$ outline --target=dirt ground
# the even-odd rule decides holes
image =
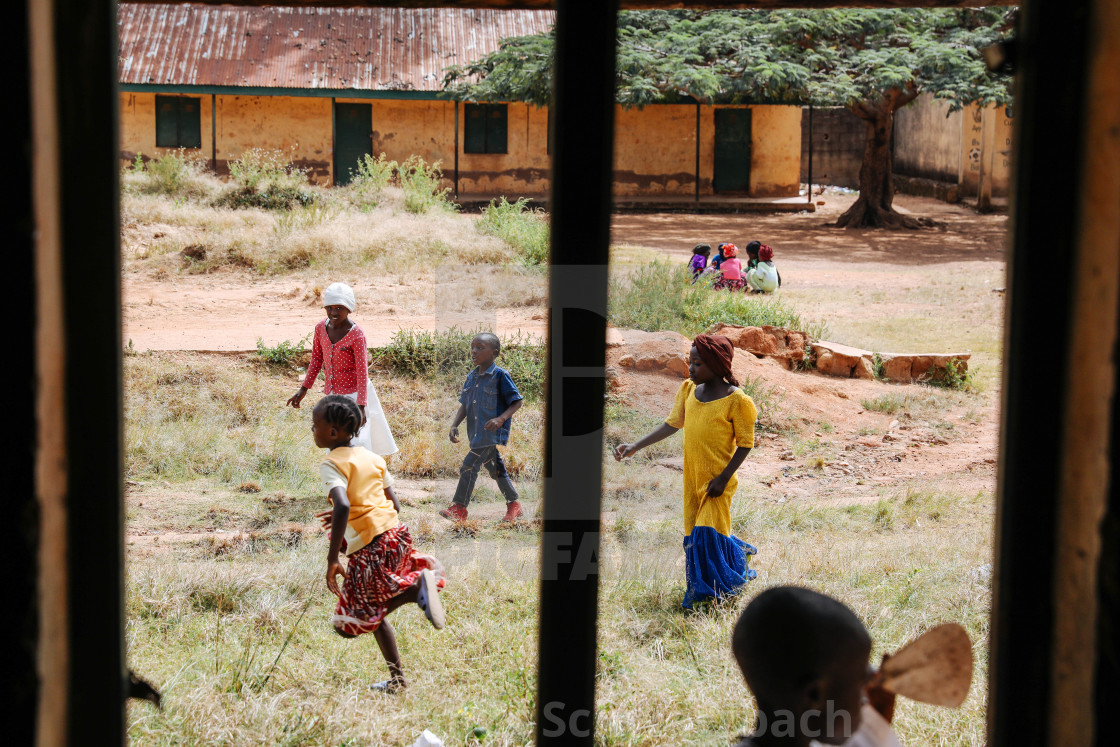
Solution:
[[[761,430],[758,445],[743,467],[741,480],[765,500],[844,504],[876,501],[887,493],[916,489],[943,489],[960,495],[994,490],[998,419],[998,389],[990,385],[979,395],[943,394],[925,387],[829,378],[815,373],[790,371],[775,363],[740,354],[735,369],[774,392],[772,428]],[[848,194],[824,194],[816,213],[717,215],[615,215],[612,226],[613,244],[649,247],[683,263],[695,243],[731,240],[743,246],[754,237],[776,247],[788,298],[800,312],[806,307],[841,329],[836,338],[875,334],[866,319],[903,319],[898,329],[881,333],[886,344],[902,346],[925,320],[939,328],[941,336],[918,338],[951,347],[977,325],[965,318],[945,324],[948,307],[968,305],[919,295],[933,280],[948,275],[955,290],[956,277],[982,278],[993,294],[1001,294],[1006,215],[987,215],[928,199],[898,196],[898,208],[939,221],[945,228],[911,232],[872,230],[846,231],[826,227],[855,199]],[[159,279],[142,271],[124,275],[124,338],[138,350],[238,351],[254,349],[258,337],[270,344],[303,338],[322,316],[306,279],[266,278],[235,271]],[[418,290],[387,281],[384,287],[366,289],[380,301],[365,305],[355,315],[373,346],[384,345],[399,328],[429,329],[479,321],[470,315],[406,315],[391,300]],[[680,379],[666,373],[625,371],[617,386],[627,402],[654,415],[667,413]],[[487,311],[497,333],[544,333],[544,306]],[[978,357],[998,367],[1000,307],[983,287],[966,291],[980,300],[970,313],[987,325],[987,347]],[[402,488],[419,502],[441,500],[452,489],[449,481],[402,481]],[[906,406],[892,415],[863,406],[884,396],[911,397]],[[497,518],[503,507],[484,505],[478,518]],[[149,532],[134,525],[129,540],[145,543]],[[134,498],[160,500],[150,485]],[[679,470],[680,464],[664,463],[662,469]],[[614,361],[626,346],[611,351]],[[906,321],[917,312],[918,322]]]
[[[742,246],[755,237],[776,248],[785,285],[823,295],[859,286],[867,293],[888,292],[910,281],[913,267],[965,262],[1002,266],[1006,216],[980,216],[970,210],[928,199],[898,196],[897,207],[945,223],[947,231],[892,232],[877,230],[846,231],[826,228],[855,198],[846,194],[825,194],[816,199],[826,202],[815,213],[716,215],[657,214],[615,215],[612,224],[612,243],[650,247],[674,259],[686,259],[695,243],[730,240]],[[123,276],[124,340],[138,350],[254,351],[258,337],[268,344],[302,339],[323,316],[311,294],[315,282],[292,276],[263,277],[232,270],[202,275],[183,274],[160,278],[143,271],[128,272]],[[500,334],[545,333],[543,307],[500,308],[480,314],[444,312],[420,315],[404,313],[399,300],[421,289],[386,279],[368,287],[356,287],[363,304],[355,315],[372,346],[385,345],[397,329],[428,329],[488,323]],[[333,278],[322,278],[317,284],[324,288]],[[878,309],[880,314],[891,315],[890,306]]]

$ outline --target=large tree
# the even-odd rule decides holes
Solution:
[[[1007,8],[966,9],[945,9],[778,11],[638,11],[619,14],[616,100],[625,107],[693,99],[705,103],[805,103],[844,106],[866,123],[867,138],[860,174],[860,198],[836,223],[840,226],[916,227],[918,222],[893,210],[891,137],[895,112],[925,92],[949,101],[953,111],[966,104],[1008,104],[1011,95],[1009,75],[988,70],[980,51],[1011,34],[1017,11]],[[458,99],[492,101],[524,101],[546,106],[550,99],[554,36],[546,34],[504,40],[499,49],[479,61],[447,69],[444,88]]]

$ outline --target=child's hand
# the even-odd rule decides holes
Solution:
[[[320,520],[323,529],[329,531],[331,528],[333,516],[333,509],[328,509],[326,510],[315,514],[315,517]]]
[[[631,444],[623,443],[624,444],[619,444],[614,453],[615,461],[620,461],[631,456],[637,452],[638,450],[635,444]]]
[[[459,443],[458,430],[458,426],[451,426],[449,433],[449,440],[453,443]]]
[[[490,431],[495,431],[499,430],[502,426],[504,422],[500,417],[496,417],[487,421],[484,426],[484,429]]]
[[[707,495],[714,498],[720,496],[724,493],[729,478],[726,478],[722,476],[717,476],[708,483],[707,490]]]
[[[337,556],[328,560],[326,579],[328,589],[337,596],[341,597],[341,593],[338,585],[337,578],[340,574],[344,580],[347,578],[347,573],[340,563]]]

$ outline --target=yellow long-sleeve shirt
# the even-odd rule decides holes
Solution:
[[[738,447],[754,448],[754,428],[758,412],[753,400],[739,388],[723,398],[709,402],[700,402],[695,395],[696,383],[687,379],[679,389],[670,415],[665,422],[672,427],[684,430],[684,531],[687,536],[695,526],[712,527],[725,536],[731,535],[730,505],[738,484],[737,477],[732,475],[721,497],[707,498],[707,484],[725,469]]]

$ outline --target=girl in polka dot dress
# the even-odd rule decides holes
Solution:
[[[286,402],[297,409],[322,370],[325,378],[324,393],[344,395],[355,401],[363,413],[362,426],[350,445],[362,446],[382,456],[388,456],[398,451],[374,387],[368,376],[368,345],[362,329],[348,317],[357,305],[353,290],[345,283],[332,283],[324,293],[324,302],[327,318],[317,324],[313,332],[312,357],[305,379],[298,392]]]

